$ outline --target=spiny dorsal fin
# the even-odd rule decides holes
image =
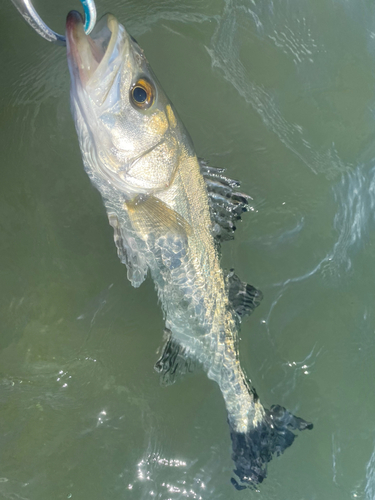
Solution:
[[[240,320],[245,316],[251,314],[255,308],[259,305],[263,297],[262,292],[251,285],[241,281],[235,273],[233,269],[231,269],[227,277],[228,291],[228,295],[229,301],[233,309],[237,314]]]
[[[160,374],[161,382],[164,385],[171,385],[176,381],[176,377],[193,371],[196,365],[196,362],[188,356],[185,349],[173,338],[172,333],[168,328],[165,328],[164,333],[167,338],[167,340],[163,348],[163,351],[161,356],[156,363],[154,367],[156,371]]]
[[[213,233],[217,241],[233,240],[236,227],[236,221],[240,220],[242,213],[250,210],[248,201],[251,197],[236,190],[240,187],[240,182],[223,176],[224,169],[217,168],[209,166],[207,162],[202,159],[199,159],[202,174],[205,180],[208,194],[213,224]]]

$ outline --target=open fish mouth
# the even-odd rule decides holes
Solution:
[[[90,36],[85,34],[84,27],[84,22],[80,13],[74,10],[69,12],[66,23],[66,33],[68,60],[75,78],[79,77],[80,81],[84,85],[88,83],[94,74],[100,72],[100,68],[105,68],[116,44],[119,26],[117,19],[111,14],[105,15],[96,25]]]

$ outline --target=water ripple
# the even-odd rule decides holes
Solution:
[[[333,226],[338,233],[338,237],[331,251],[324,260],[323,274],[340,274],[340,267],[345,274],[352,268],[352,260],[350,254],[351,250],[357,248],[366,241],[370,224],[374,222],[375,192],[375,166],[368,171],[364,165],[360,165],[353,171],[349,170],[333,188],[334,197],[338,206],[338,210],[334,218]]]
[[[333,195],[338,207],[333,220],[333,228],[338,235],[331,250],[313,267],[301,275],[289,278],[281,282],[275,283],[274,286],[284,288],[291,283],[299,282],[309,278],[320,271],[324,278],[336,279],[346,275],[352,268],[352,252],[364,245],[368,236],[369,229],[375,221],[375,166],[369,169],[365,165],[360,165],[354,170],[348,170],[342,176],[339,182],[332,187]],[[274,306],[280,298],[278,295]]]
[[[266,126],[278,136],[281,142],[315,173],[323,173],[328,177],[332,177],[338,173],[344,171],[347,167],[338,154],[334,143],[325,151],[321,151],[311,144],[307,133],[301,125],[288,121],[284,116],[276,94],[253,82],[252,77],[241,58],[241,31],[245,29],[247,33],[251,28],[250,20],[254,20],[259,34],[267,30],[260,18],[272,19],[267,8],[267,18],[260,6],[257,14],[239,1],[227,1],[223,14],[219,19],[217,28],[211,40],[210,46],[205,48],[212,59],[212,66],[223,72],[224,78],[234,86],[238,92],[254,109],[259,115]],[[294,62],[300,62],[307,57],[311,63],[313,51],[318,49],[305,18],[292,17],[299,28],[295,32],[288,26],[279,31],[273,27],[268,37],[275,40],[284,52],[290,52]]]

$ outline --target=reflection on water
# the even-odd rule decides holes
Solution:
[[[371,456],[366,468],[366,476],[365,497],[367,499],[373,499],[375,496],[375,451],[374,451]]]
[[[0,188],[1,314],[0,356],[1,446],[0,497],[7,499],[198,499],[207,500],[249,498],[301,500],[374,499],[374,393],[375,199],[375,5],[369,0],[342,0],[315,2],[299,0],[144,1],[97,0],[99,15],[111,10],[138,40],[193,138],[198,154],[242,181],[241,189],[253,196],[252,208],[236,232],[236,239],[223,246],[223,264],[264,291],[263,303],[241,329],[241,361],[265,405],[280,404],[315,424],[311,434],[299,436],[292,448],[269,465],[269,476],[259,491],[236,492],[229,482],[232,472],[230,438],[220,391],[199,370],[170,387],[161,387],[153,367],[162,343],[163,319],[150,280],[135,291],[127,281],[125,269],[118,260],[102,203],[83,170],[69,107],[69,79],[64,50],[50,45],[30,31],[10,2],[1,4],[1,149],[3,153]],[[75,1],[55,4],[42,0],[37,4],[47,22],[61,32],[66,11],[77,6]]]
[[[179,494],[186,498],[190,498],[202,500],[201,492],[205,489],[205,484],[198,478],[194,480],[193,484],[189,484],[190,482],[188,474],[192,464],[187,465],[184,461],[176,459],[168,459],[161,456],[160,453],[150,453],[138,463],[137,478],[137,482],[141,483],[141,489],[145,497],[156,496],[158,491],[165,491],[166,494]],[[169,477],[168,481],[162,479],[160,484],[157,484],[156,477]],[[150,482],[145,488],[142,487],[145,480]],[[132,490],[135,485],[129,484],[128,489]],[[167,468],[173,468],[174,470],[171,474]],[[177,470],[178,474],[172,473]],[[153,486],[156,486],[155,491],[153,490]],[[173,476],[177,477],[173,481]],[[163,471],[168,470],[167,474]]]

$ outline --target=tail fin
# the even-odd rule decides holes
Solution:
[[[240,433],[231,429],[231,435],[233,451],[232,458],[235,463],[236,468],[234,471],[240,482],[233,478],[231,480],[236,489],[241,490],[247,487],[255,487],[264,480],[267,475],[267,465],[274,455],[278,456],[284,452],[287,447],[291,446],[296,436],[293,431],[297,430],[312,429],[313,424],[293,415],[284,408],[278,405],[274,405],[269,410],[265,409],[265,416],[261,423],[247,433]]]

